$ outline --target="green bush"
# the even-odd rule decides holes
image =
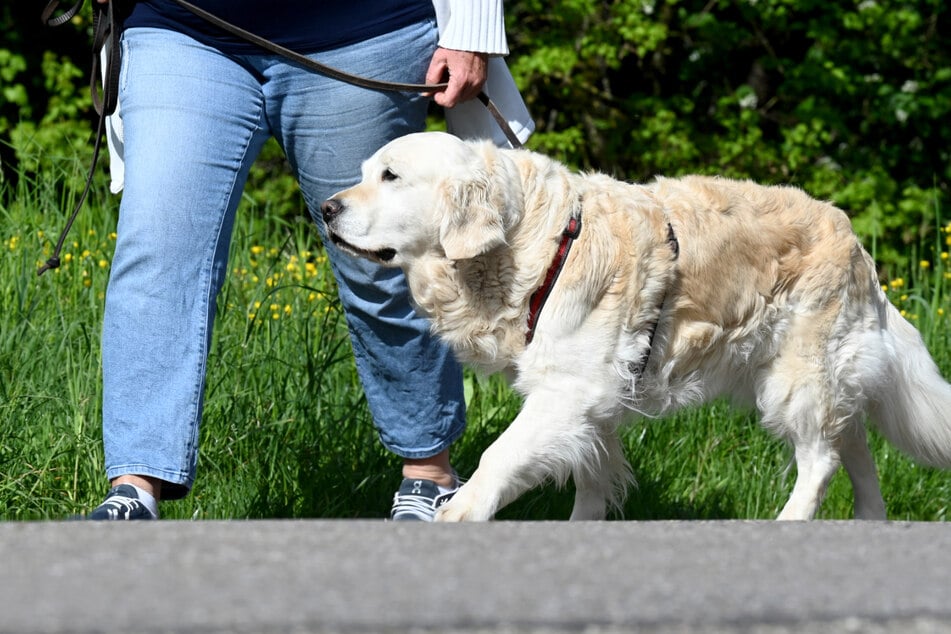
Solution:
[[[904,261],[909,246],[936,230],[935,212],[948,197],[951,174],[951,51],[943,39],[949,28],[948,10],[942,0],[831,2],[808,0],[670,0],[566,0],[554,4],[540,0],[520,0],[508,3],[512,68],[540,126],[531,146],[581,168],[596,169],[636,181],[657,175],[702,172],[796,184],[818,197],[833,200],[852,214],[856,229],[868,244],[876,243],[879,262],[891,269]]]

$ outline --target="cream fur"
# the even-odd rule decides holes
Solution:
[[[460,359],[485,372],[506,372],[525,399],[523,409],[507,430],[485,452],[474,475],[439,513],[440,520],[485,520],[527,490],[549,479],[574,478],[577,492],[572,519],[599,519],[622,501],[632,475],[617,437],[618,426],[635,415],[659,416],[721,396],[757,407],[765,427],[794,446],[798,480],[779,519],[812,519],[835,470],[844,465],[854,485],[856,518],[885,518],[885,508],[863,426],[867,415],[900,448],[928,465],[951,466],[951,392],[914,329],[883,296],[871,259],[856,239],[845,213],[796,189],[709,177],[660,178],[648,185],[626,184],[599,174],[578,175],[540,154],[463,141],[436,132],[397,138],[363,164],[363,182],[334,196],[323,208],[329,237],[349,252],[405,269],[415,301]],[[531,345],[525,340],[529,298],[544,278],[569,218],[580,210],[583,227],[540,318]],[[667,242],[669,222],[679,240],[679,258]],[[639,373],[640,360],[649,354],[647,367]],[[658,324],[650,349],[650,330]]]

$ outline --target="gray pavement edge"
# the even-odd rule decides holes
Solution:
[[[944,523],[858,522],[498,522],[485,524],[435,525],[372,521],[290,520],[127,523],[58,522],[0,523],[0,632],[21,634],[71,632],[263,632],[359,634],[377,632],[550,634],[559,632],[678,634],[686,632],[772,634],[807,632],[951,634],[951,528]]]

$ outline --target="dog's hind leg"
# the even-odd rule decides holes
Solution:
[[[863,519],[882,520],[886,519],[886,510],[880,489],[876,467],[867,443],[865,428],[860,421],[847,428],[840,437],[840,454],[842,462],[852,483],[854,495],[854,519]]]
[[[576,491],[574,505],[570,520],[603,520],[610,508],[620,509],[626,496],[627,488],[633,481],[631,470],[616,432],[606,432],[601,434],[601,445],[597,462],[590,465],[578,465],[574,468],[573,477]]]
[[[831,443],[824,439],[818,438],[805,445],[800,444],[795,447],[795,457],[797,468],[797,477],[792,494],[778,517],[779,520],[808,520],[814,518],[824,496],[829,482],[840,466],[839,458]]]
[[[779,360],[769,371],[769,376],[762,384],[757,401],[765,426],[791,442],[794,448],[797,473],[794,489],[777,519],[784,520],[808,520],[815,516],[831,479],[840,466],[839,437],[842,427],[835,406],[835,389],[823,365],[815,362],[815,357],[799,350]]]

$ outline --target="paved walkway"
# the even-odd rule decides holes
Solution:
[[[951,526],[944,524],[820,522],[813,523],[723,522],[499,523],[455,525],[429,525],[360,521],[163,522],[153,523],[0,523],[0,632],[22,634],[45,632],[262,632],[363,634],[371,632],[494,633],[540,634],[646,632],[650,634],[832,632],[924,634],[951,632]]]

